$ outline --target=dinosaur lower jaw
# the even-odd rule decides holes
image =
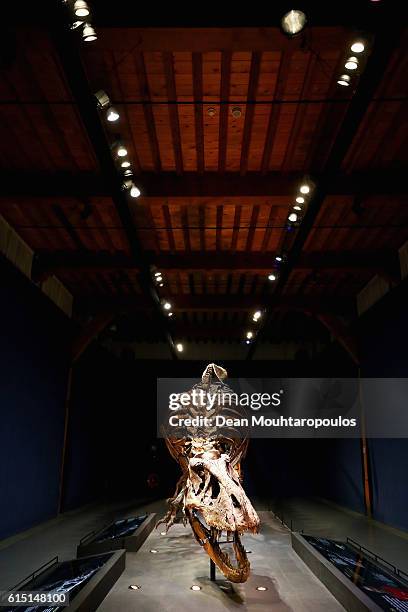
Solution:
[[[233,533],[234,538],[232,544],[234,551],[236,564],[234,565],[228,554],[222,550],[218,542],[221,539],[222,531],[216,528],[206,526],[200,519],[196,511],[187,509],[187,515],[195,536],[197,540],[227,579],[235,583],[242,583],[246,581],[249,575],[250,569],[250,564],[247,558],[245,550],[240,540],[239,532],[235,531]]]

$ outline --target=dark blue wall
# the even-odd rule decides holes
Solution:
[[[64,406],[68,368],[67,357],[68,330],[65,317],[53,303],[6,261],[2,260],[0,264],[1,284],[0,309],[0,378],[1,400],[0,437],[0,538],[6,537],[55,516],[58,504],[59,480],[64,422]]]
[[[408,377],[408,286],[406,281],[397,288],[368,312],[362,323],[360,338],[362,353],[362,375],[368,377]],[[373,518],[396,527],[408,530],[408,439],[372,439],[368,441],[373,499]],[[384,411],[388,410],[385,404]]]

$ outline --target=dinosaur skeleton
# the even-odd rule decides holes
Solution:
[[[176,520],[179,511],[181,511],[184,525],[189,521],[196,539],[218,567],[230,581],[238,583],[245,582],[249,576],[250,566],[245,550],[240,540],[240,535],[246,531],[257,533],[259,528],[259,519],[241,485],[242,478],[240,464],[247,450],[248,439],[233,428],[221,432],[211,427],[189,427],[178,432],[164,432],[167,447],[171,455],[180,465],[182,472],[173,497],[168,500],[169,510],[157,526],[162,523],[166,524],[166,532]],[[225,406],[221,400],[224,393],[234,393],[223,381],[228,374],[222,367],[209,363],[202,376],[201,382],[194,386],[190,393],[195,390],[218,395],[218,400],[209,411],[205,403],[199,406],[192,402],[187,406],[182,406],[182,412],[179,416],[192,417],[204,414],[209,417],[222,413],[230,417],[242,416],[236,405]],[[229,555],[221,549],[219,542],[224,531],[227,535],[227,541],[231,542],[236,561],[231,560]]]

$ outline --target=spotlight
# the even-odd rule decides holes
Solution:
[[[282,262],[283,259],[282,256],[276,256],[275,259],[275,261],[280,262]]]
[[[122,168],[128,168],[132,165],[131,164],[128,160],[123,160],[125,161],[122,161],[120,165],[121,165]]]
[[[355,53],[360,53],[364,51],[365,47],[364,42],[360,40],[361,41],[356,41],[351,45],[350,49]]]
[[[299,196],[296,198],[296,202],[300,204],[303,204],[305,202],[305,198],[301,196]]]
[[[130,196],[134,198],[138,198],[141,194],[141,192],[136,185],[133,184],[130,190]]]
[[[342,75],[341,75],[337,82],[339,84],[343,86],[348,87],[350,84],[350,80],[351,80],[349,75],[344,74]]]
[[[89,24],[85,24],[83,31],[83,40],[87,42],[90,42],[96,40],[97,38],[96,32],[94,28]]]
[[[181,343],[177,343],[179,344],[176,344],[176,348],[178,352],[183,352],[183,345]]]
[[[74,12],[77,17],[85,17],[89,15],[90,11],[88,6],[85,0],[76,0],[74,4]]]
[[[141,588],[141,586],[137,585],[130,585],[128,588],[131,590],[140,590]]]
[[[253,316],[253,319],[254,321],[258,321],[262,315],[262,312],[260,311],[256,311]]]
[[[303,194],[308,194],[310,192],[310,188],[309,185],[305,184],[302,184],[300,188],[300,192]]]
[[[118,157],[123,157],[127,156],[128,152],[124,145],[123,144],[119,144],[117,147],[116,154],[117,152]]]
[[[159,287],[163,287],[164,285],[165,284],[161,283],[160,282]],[[171,316],[172,312],[171,314],[168,315]]]
[[[281,27],[285,34],[290,37],[293,37],[299,34],[304,28],[306,24],[307,20],[305,13],[299,10],[291,10],[282,17],[281,22]]]
[[[249,339],[249,340],[253,338],[253,332],[249,331],[246,335],[247,339]]]
[[[271,281],[275,281],[276,279],[276,275],[272,273],[268,275],[268,280]]]
[[[256,590],[259,591],[266,591],[268,590],[267,587],[261,586],[256,587]]]
[[[248,345],[252,342],[248,339],[245,341],[247,345]]]
[[[161,272],[158,271],[153,274],[155,275],[153,276],[158,277],[162,275]]]
[[[98,90],[95,94],[98,103],[98,107],[101,109],[108,107],[110,103],[110,100],[107,94],[104,90]]]
[[[169,312],[168,315],[168,317],[172,317],[173,316],[173,312]],[[162,286],[164,285],[159,285]],[[163,536],[163,531],[162,534]]]
[[[193,585],[189,588],[193,591],[199,591],[201,590],[201,586],[197,585]]]
[[[156,277],[156,281],[158,282],[162,282],[163,279],[161,275],[157,276]]]
[[[125,170],[123,174],[124,174],[125,177],[129,177],[133,176],[133,172],[132,169],[129,168]]]
[[[292,222],[296,222],[298,217],[296,213],[291,213],[288,218],[289,221]]]
[[[294,205],[294,210],[300,211],[302,210],[300,206],[298,205]]]
[[[345,64],[345,68],[349,70],[356,70],[358,66],[358,59],[355,57],[353,56],[348,58],[346,63]]]
[[[120,116],[118,112],[114,107],[110,107],[108,110],[107,115],[107,120],[110,122],[116,122],[119,118]]]
[[[170,310],[171,308],[171,304],[168,302],[164,302],[163,304],[163,308],[166,310]]]

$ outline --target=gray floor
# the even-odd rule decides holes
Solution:
[[[359,514],[344,510],[317,499],[303,499],[292,498],[273,505],[278,516],[283,516],[285,523],[290,526],[291,522],[293,530],[299,531],[303,529],[305,533],[312,535],[319,535],[342,540],[350,537],[404,571],[408,573],[408,533],[383,525],[375,521],[371,521]]]
[[[209,558],[194,539],[190,527],[174,525],[165,536],[160,531],[155,529],[137,553],[127,553],[126,569],[99,608],[97,612],[131,612],[135,611],[150,612],[179,612],[183,610],[191,612],[214,612],[230,610],[241,610],[283,612],[339,612],[344,609],[310,571],[291,548],[290,535],[268,512],[261,511],[260,516],[262,523],[261,533],[257,535],[247,535],[242,538],[246,548],[250,550],[251,577],[244,585],[233,585],[224,580],[222,574],[217,574],[216,584],[209,581]],[[190,590],[193,583],[202,587],[198,593]],[[265,586],[268,590],[261,592],[256,590],[256,586]],[[131,584],[140,586],[141,590],[129,590]]]

